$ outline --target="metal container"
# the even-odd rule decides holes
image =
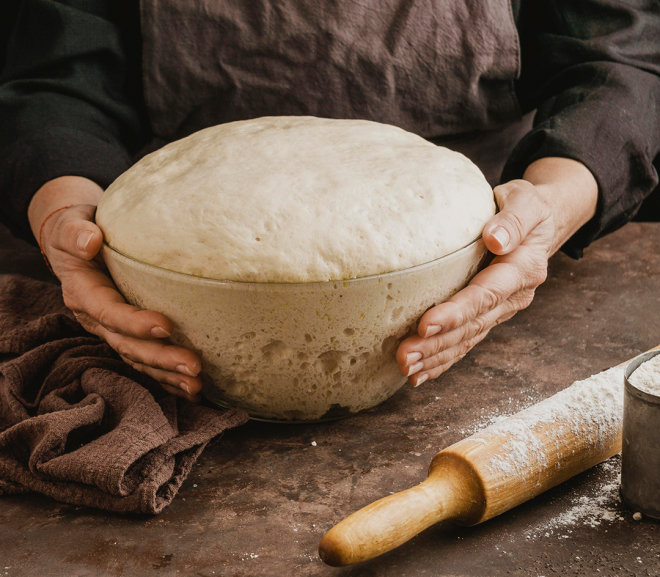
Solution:
[[[625,504],[633,510],[655,519],[660,519],[660,396],[651,395],[634,387],[628,380],[632,373],[642,364],[660,353],[660,349],[644,353],[632,360],[626,368],[624,375],[624,406],[622,448],[621,497]]]

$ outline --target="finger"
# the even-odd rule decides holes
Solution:
[[[198,394],[201,389],[196,389],[192,384],[185,381],[181,376],[177,375],[138,363],[136,363],[121,355],[122,360],[138,371],[148,375],[158,382],[166,391],[170,393],[195,403],[200,402],[201,396]]]
[[[434,354],[422,358],[420,361],[408,366],[398,368],[403,376],[413,377],[413,375],[428,371],[438,366],[444,365],[454,359],[466,354],[472,347],[483,339],[491,328],[487,327],[479,334],[468,339],[462,340],[455,344]]]
[[[455,359],[462,358],[472,347],[483,339],[486,335],[480,338],[476,337],[467,341],[462,341],[458,344],[435,355],[425,359],[409,367],[400,368],[400,372],[405,376],[409,377],[410,382],[413,382],[412,377],[417,376],[441,366],[445,365]]]
[[[76,263],[70,263],[62,266],[60,276],[66,305],[76,313],[83,312],[93,318],[108,331],[142,339],[163,338],[170,336],[174,327],[167,317],[155,311],[145,311],[127,303],[117,290],[112,280],[101,271],[96,264],[79,261]]]
[[[461,357],[452,359],[452,360],[445,364],[434,368],[433,369],[423,373],[418,373],[414,375],[409,378],[409,382],[414,386],[412,387],[417,387],[429,380],[439,377],[442,373],[446,371],[463,357]]]
[[[167,392],[174,395],[182,398],[190,402],[197,404],[201,402],[201,395],[191,395],[177,388],[159,381],[160,386]]]
[[[492,322],[481,332],[452,346],[424,359],[412,366],[407,368],[405,375],[411,377],[417,374],[421,374],[435,369],[436,367],[443,366],[455,360],[462,358],[477,344],[483,340],[488,334],[492,328],[498,324],[497,322]]]
[[[518,311],[530,305],[534,295],[534,291],[530,289],[524,289],[493,310],[476,318],[448,333],[444,333],[425,338],[414,335],[402,343],[400,347],[401,353],[397,350],[397,357],[400,372],[405,376],[409,376],[417,372],[425,370],[433,366],[446,363],[451,357],[466,353],[479,341],[473,341],[481,335],[480,341],[491,328],[510,318]],[[410,363],[410,358],[415,361]]]
[[[550,210],[531,183],[520,179],[495,187],[494,192],[500,211],[487,222],[483,230],[483,239],[486,246],[493,253],[499,255],[507,254],[514,250],[533,229],[550,216]]]
[[[108,331],[100,326],[96,334],[102,338],[116,351],[122,356],[133,362],[166,372],[179,379],[175,384],[182,382],[189,384],[191,388],[190,393],[197,393],[201,388],[201,380],[197,376],[201,369],[201,363],[196,354],[189,350],[179,346],[169,344],[164,341],[139,339]],[[171,379],[165,382],[171,383]]]
[[[77,205],[63,211],[58,219],[50,236],[53,248],[64,251],[73,256],[87,260],[91,260],[98,254],[103,242],[103,234],[99,227],[91,221],[95,209],[94,205]]]
[[[502,261],[499,256],[487,267],[477,274],[467,286],[447,301],[428,310],[421,318],[418,327],[418,334],[425,338],[441,332],[449,332],[473,319],[494,309],[512,295],[524,288],[524,281],[519,267],[510,262]]]

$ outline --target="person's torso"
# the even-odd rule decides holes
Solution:
[[[489,151],[491,147],[480,137],[461,135],[520,131],[520,111],[512,88],[520,67],[519,42],[509,0],[261,0],[253,3],[242,0],[141,0],[141,23],[143,39],[143,67],[145,98],[154,135],[164,141],[176,139],[208,126],[237,120],[276,115],[307,115],[332,118],[358,118],[392,124],[438,142],[463,142],[464,154],[479,148]],[[506,136],[504,140],[517,141],[517,137]]]

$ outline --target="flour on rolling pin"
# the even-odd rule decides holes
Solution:
[[[641,364],[631,375],[628,380],[630,384],[639,390],[652,395],[660,396],[660,355],[656,355],[649,360]]]
[[[618,366],[576,383],[557,394],[515,415],[490,426],[468,439],[473,442],[487,444],[501,439],[501,450],[490,458],[486,465],[492,475],[514,476],[526,481],[537,469],[567,456],[562,453],[565,449],[563,441],[568,433],[583,439],[597,451],[603,450],[621,430],[623,406],[623,366]],[[548,435],[556,439],[554,444],[548,445]],[[556,448],[555,455],[549,454],[548,446]]]

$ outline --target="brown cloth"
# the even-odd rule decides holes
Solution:
[[[60,287],[16,275],[0,275],[0,495],[35,491],[67,503],[124,513],[157,513],[170,503],[208,442],[227,429],[245,423],[248,415],[238,410],[223,412],[192,404],[164,392],[156,382],[123,363],[109,346],[83,329],[64,305]]]

